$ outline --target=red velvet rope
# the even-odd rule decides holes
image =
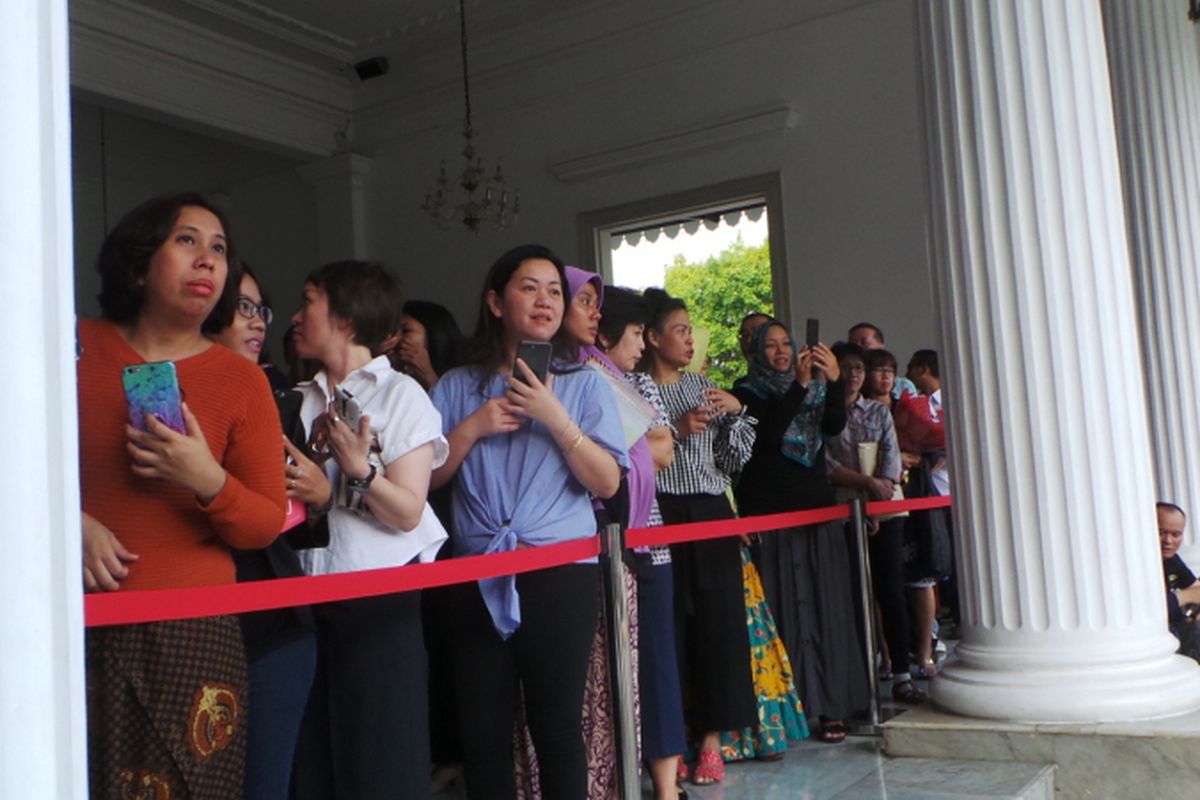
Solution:
[[[88,627],[128,624],[232,614],[369,597],[460,583],[558,566],[596,557],[601,550],[598,536],[553,545],[398,567],[325,575],[175,589],[89,593],[85,597],[85,620]],[[815,510],[629,530],[626,535],[626,546],[635,547],[694,541],[849,519],[849,506],[834,506]],[[867,503],[867,514],[874,515],[945,507],[951,504],[949,496],[909,500]]]

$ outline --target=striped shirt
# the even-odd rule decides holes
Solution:
[[[677,440],[672,466],[658,473],[657,482],[659,492],[679,495],[698,494],[722,495],[729,488],[732,474],[738,472],[750,457],[754,441],[756,420],[745,414],[744,408],[737,413],[720,415],[712,420],[704,431]],[[679,382],[658,385],[669,419],[675,420],[703,403],[705,390],[716,385],[698,373],[684,372]]]

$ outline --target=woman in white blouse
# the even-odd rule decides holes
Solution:
[[[386,355],[377,355],[385,339],[398,329],[402,300],[397,282],[377,264],[349,261],[322,266],[305,279],[302,307],[292,319],[297,353],[323,365],[314,380],[296,387],[305,394],[300,413],[316,458],[325,457],[324,470],[333,490],[329,514],[329,547],[303,552],[302,562],[308,574],[329,574],[431,561],[447,535],[426,502],[431,472],[445,460],[447,451],[440,416],[417,381],[392,370]],[[408,593],[314,606],[318,630],[318,668],[298,747],[293,788],[297,798],[376,798],[421,797],[429,795],[429,749],[427,719],[427,666],[422,636],[419,593]],[[336,400],[339,392],[350,395],[362,415],[356,428],[349,426]],[[288,490],[307,502],[305,469],[290,467]]]

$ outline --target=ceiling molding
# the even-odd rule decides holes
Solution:
[[[743,140],[783,134],[797,124],[798,112],[790,105],[784,105],[756,111],[730,118],[726,118],[600,152],[564,160],[551,165],[551,170],[558,179],[565,182],[574,182],[614,172],[626,170],[712,149]]]
[[[280,12],[250,0],[181,0],[189,5],[234,23],[250,28],[343,63],[351,63],[356,60],[355,53],[358,43],[292,16]]]
[[[207,130],[255,140],[303,154],[327,156],[337,151],[335,134],[346,129],[351,110],[351,85],[341,77],[222,36],[218,32],[121,0],[72,0],[70,27],[71,85],[102,99],[107,98],[160,115],[194,123]]]
[[[472,37],[472,105],[475,118],[486,127],[488,117],[524,109],[554,108],[564,98],[638,80],[644,75],[658,73],[665,64],[680,64],[756,39],[879,2],[875,0],[813,0],[775,5],[771,14],[753,15],[741,0],[663,0],[650,4],[635,0],[589,4],[489,36]],[[356,144],[368,150],[384,147],[424,132],[461,125],[461,76],[447,51],[409,63],[401,92],[362,101],[355,113]],[[529,49],[527,42],[546,42],[545,47]]]

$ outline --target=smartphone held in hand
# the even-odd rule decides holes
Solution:
[[[180,433],[187,433],[182,413],[182,396],[174,363],[168,361],[128,365],[122,369],[122,379],[130,423],[136,430],[147,431],[146,415],[152,415],[169,427]]]
[[[351,393],[339,387],[335,387],[335,394],[333,404],[334,413],[343,420],[350,429],[357,433],[362,414],[361,406]]]
[[[536,376],[540,382],[545,383],[549,370],[552,354],[552,345],[548,342],[533,341],[525,340],[518,345],[515,358],[523,361]],[[514,362],[513,375],[515,379],[524,381],[523,373],[517,369]]]

